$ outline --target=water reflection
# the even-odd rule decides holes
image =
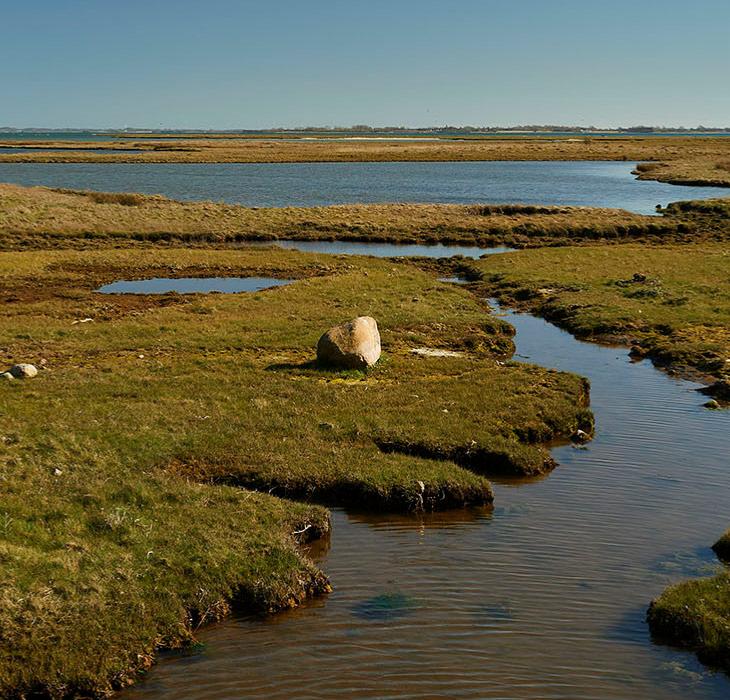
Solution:
[[[241,247],[266,247],[273,246],[305,252],[339,255],[363,255],[377,257],[426,257],[439,258],[460,256],[477,259],[484,255],[511,252],[515,249],[502,246],[486,247],[443,244],[401,244],[377,243],[354,241],[318,241],[278,240],[256,243],[245,243]]]
[[[358,512],[347,510],[346,514],[350,523],[363,524],[375,529],[384,529],[393,531],[402,530],[451,529],[461,529],[468,526],[481,524],[485,520],[492,518],[493,506],[479,506],[428,513],[421,513],[409,515],[403,514],[385,514]]]

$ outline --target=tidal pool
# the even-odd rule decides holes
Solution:
[[[730,677],[700,665],[693,654],[653,643],[644,617],[649,601],[672,582],[713,571],[720,567],[708,546],[727,528],[730,483],[727,458],[730,412],[705,410],[696,384],[672,378],[646,362],[632,363],[625,348],[587,344],[533,316],[504,312],[516,329],[517,359],[583,374],[591,380],[591,396],[597,424],[595,440],[583,447],[561,446],[553,451],[561,466],[544,479],[495,482],[495,507],[415,516],[361,514],[334,509],[332,539],[312,544],[310,553],[331,577],[335,592],[293,611],[269,617],[238,617],[199,632],[202,650],[191,655],[167,655],[143,683],[122,693],[124,699],[211,700],[242,698],[461,698],[623,700],[726,700],[730,695]]]
[[[293,280],[259,277],[215,277],[213,278],[155,278],[139,280],[121,280],[100,287],[97,292],[107,294],[163,294],[173,292],[182,294],[197,293],[230,293],[253,292],[268,288],[290,284]]]

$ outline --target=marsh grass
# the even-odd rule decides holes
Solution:
[[[122,193],[106,192],[84,191],[65,189],[58,189],[57,191],[62,194],[79,195],[89,199],[96,204],[119,204],[125,206],[139,206],[149,202],[151,197],[136,193]]]
[[[232,605],[263,611],[292,606],[328,587],[327,579],[296,550],[295,539],[325,533],[329,522],[320,502],[409,512],[491,502],[493,492],[485,476],[505,464],[530,474],[554,467],[542,443],[590,424],[585,382],[572,375],[504,361],[512,352],[511,329],[468,293],[412,267],[383,260],[334,258],[283,251],[149,250],[98,250],[0,253],[0,362],[31,361],[43,368],[36,379],[0,385],[0,476],[3,492],[0,520],[0,695],[99,695],[134,680],[152,661],[157,649],[191,642],[199,625],[224,615]],[[121,277],[257,274],[299,279],[293,284],[252,294],[216,295],[109,296],[94,293],[99,284]],[[324,372],[313,363],[317,337],[327,327],[362,313],[378,318],[384,346],[384,360],[369,372]],[[463,357],[416,357],[411,347],[461,348]],[[309,501],[297,504],[278,495]]]
[[[547,248],[489,257],[468,265],[481,274],[486,293],[494,294],[504,301],[526,308],[547,318],[582,338],[612,340],[631,345],[636,358],[646,356],[670,370],[721,378],[730,374],[730,249],[723,242],[690,246],[639,246],[630,244],[611,247]]]
[[[669,587],[651,604],[647,613],[647,619],[654,637],[658,641],[693,649],[702,661],[730,672],[730,571],[726,570],[716,576],[686,581]],[[713,546],[720,559],[730,561],[730,530]]]
[[[710,224],[703,215],[700,226],[695,223],[700,210],[671,208],[661,217],[634,214],[619,210],[576,207],[494,206],[409,204],[351,205],[305,208],[253,208],[210,202],[179,202],[159,196],[84,192],[0,185],[0,250],[59,247],[107,247],[111,244],[157,244],[206,246],[281,239],[310,240],[340,240],[403,243],[446,243],[482,246],[505,245],[519,248],[546,245],[564,245],[596,242],[619,243],[639,240],[692,242],[730,237],[730,226],[726,218]]]

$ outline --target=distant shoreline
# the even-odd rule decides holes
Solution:
[[[141,138],[147,136],[162,137],[167,136],[182,137],[187,136],[236,136],[263,137],[276,135],[289,137],[308,136],[354,136],[365,137],[397,135],[401,137],[436,136],[450,137],[510,134],[521,135],[562,135],[605,136],[620,135],[647,136],[658,135],[663,136],[680,135],[715,136],[730,135],[730,127],[669,127],[641,126],[606,128],[554,125],[531,125],[526,126],[478,127],[474,126],[382,127],[355,126],[351,127],[315,127],[248,129],[167,129],[129,128],[116,129],[102,128],[42,128],[0,127],[0,137],[19,138],[37,138],[42,136],[75,135],[85,135],[111,137],[130,137]]]
[[[220,134],[118,134],[114,136],[77,132],[73,134],[35,134],[25,137],[0,134],[0,163],[298,163],[339,162],[448,162],[471,161],[626,161],[637,164],[635,172],[639,179],[660,181],[672,184],[730,187],[730,134],[645,135],[612,134],[518,133],[495,133],[409,136],[401,132],[385,136],[374,133],[316,133]]]

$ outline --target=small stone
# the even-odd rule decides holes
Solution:
[[[57,468],[55,468],[53,472],[53,473],[55,476],[59,476],[63,473],[61,469]]]
[[[5,381],[10,381],[14,379],[13,375],[8,371],[7,371],[0,374],[0,379],[7,380]]]
[[[700,388],[699,391],[702,393],[723,401],[730,401],[730,379],[721,379],[708,386]]]
[[[712,399],[703,404],[706,408],[713,410],[716,410],[721,408],[721,406],[718,401]]]
[[[571,438],[573,442],[577,443],[582,444],[590,440],[590,435],[586,432],[580,429],[578,429]]]
[[[33,378],[38,374],[38,370],[34,365],[26,363],[21,363],[13,366],[9,371],[12,376],[19,379],[24,378]]]

